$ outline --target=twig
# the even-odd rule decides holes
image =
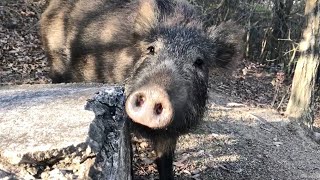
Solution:
[[[291,87],[287,88],[287,92],[285,94],[282,98],[277,108],[275,109],[278,110],[279,110],[281,105],[283,102],[285,98],[289,93],[290,88]]]
[[[265,128],[261,126],[259,126],[260,128],[269,132],[272,132],[272,130]]]
[[[35,30],[33,29],[39,25],[39,22],[38,22],[36,23],[29,28],[29,29],[25,31],[25,35],[29,33],[30,32],[32,31],[30,30]]]

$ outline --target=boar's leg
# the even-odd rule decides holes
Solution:
[[[174,178],[173,167],[173,163],[174,153],[178,137],[160,137],[162,138],[155,139],[154,145],[157,156],[156,162],[159,174],[159,176],[160,180],[173,180]]]

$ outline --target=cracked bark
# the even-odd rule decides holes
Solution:
[[[95,98],[88,100],[86,107],[87,110],[92,110],[95,114],[95,118],[90,126],[88,142],[90,146],[97,155],[94,165],[91,168],[89,172],[89,177],[93,179],[108,179],[112,180],[116,179],[123,180],[132,180],[131,155],[131,144],[129,131],[125,113],[124,112],[124,89],[121,87],[110,87],[96,94]]]
[[[291,96],[287,107],[286,114],[290,117],[297,120],[301,125],[305,127],[312,132],[313,123],[314,119],[314,94],[316,78],[319,65],[320,61],[320,24],[320,10],[319,12],[320,4],[320,0],[308,0],[306,3],[305,14],[307,21],[306,27],[303,34],[303,38],[300,44],[300,51],[302,51],[301,55],[298,60],[296,67],[292,85]]]

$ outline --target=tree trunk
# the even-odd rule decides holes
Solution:
[[[305,127],[312,131],[312,127],[314,119],[314,94],[317,72],[320,60],[320,50],[319,46],[320,40],[320,30],[319,25],[320,21],[320,14],[319,10],[320,4],[320,0],[307,0],[306,5],[305,11],[305,15],[307,19],[307,25],[304,31],[303,35],[303,39],[300,43],[300,47],[301,55],[297,63],[293,80],[291,94],[289,102],[287,108],[286,113],[288,116],[297,120]]]
[[[132,180],[132,168],[131,164],[132,160],[131,141],[127,118],[124,112],[124,90],[120,87],[109,87],[108,89],[99,92],[93,99],[89,100],[86,106],[86,110],[92,110],[95,114],[95,120],[90,124],[88,143],[89,145],[97,155],[94,163],[89,172],[89,177],[93,179],[114,180]]]

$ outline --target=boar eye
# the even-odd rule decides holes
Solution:
[[[204,63],[203,59],[199,58],[197,58],[194,63],[193,65],[196,67],[201,69],[204,64]]]
[[[155,47],[154,46],[150,46],[146,49],[148,50],[148,54],[153,55],[154,55],[155,51]]]

